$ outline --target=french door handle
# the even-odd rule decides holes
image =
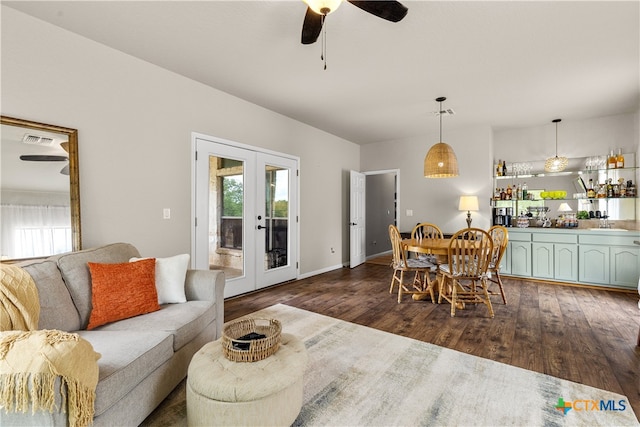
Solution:
[[[358,224],[354,222],[350,222],[352,223],[350,223],[348,224],[354,226]]]
[[[257,228],[259,230],[264,229],[262,228],[266,229],[267,228],[260,225],[258,225]]]

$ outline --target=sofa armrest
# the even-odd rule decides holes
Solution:
[[[222,333],[222,326],[224,322],[224,298],[225,276],[223,270],[194,270],[188,269],[185,281],[185,292],[187,300],[191,301],[198,300],[203,300],[214,301],[216,304],[216,338],[220,337]]]

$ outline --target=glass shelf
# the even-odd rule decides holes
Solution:
[[[535,178],[549,177],[572,176],[576,176],[586,174],[619,172],[628,171],[636,171],[640,167],[624,167],[626,168],[606,169],[585,169],[569,171],[555,172],[544,172],[516,175],[494,176],[494,179],[499,180],[512,179]]]
[[[634,200],[639,198],[637,197],[608,197],[606,198],[575,198],[553,199],[548,198],[546,199],[535,199],[519,200],[515,199],[507,200],[500,200],[490,199],[491,203],[503,203],[526,202],[552,202],[575,201],[582,201],[619,200]]]

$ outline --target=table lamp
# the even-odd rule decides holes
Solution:
[[[559,212],[564,213],[568,212],[572,212],[572,210],[568,203],[564,202],[559,206],[558,211]]]
[[[459,203],[459,211],[467,211],[467,217],[466,221],[469,229],[471,227],[471,221],[472,223],[471,215],[470,211],[478,211],[479,209],[478,200],[477,196],[461,196]]]

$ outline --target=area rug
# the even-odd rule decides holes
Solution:
[[[284,305],[278,304],[254,313],[250,317],[279,319],[283,325],[283,332],[296,335],[304,341],[309,355],[309,365],[305,373],[303,407],[294,425],[299,426],[409,426],[432,425],[495,426],[506,425],[529,426],[638,425],[638,421],[625,396],[500,363]],[[148,425],[186,425],[184,406],[184,393],[178,390],[177,399],[182,399],[172,411],[182,419],[169,420],[160,416]]]

